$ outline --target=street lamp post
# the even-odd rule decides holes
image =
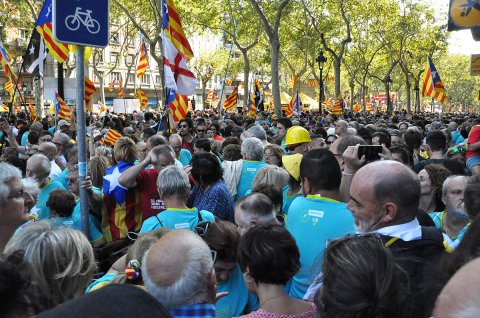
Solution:
[[[327,58],[323,55],[323,51],[320,51],[320,53],[316,60],[318,64],[320,72],[320,77],[319,90],[320,88],[319,97],[319,112],[321,116],[323,113],[322,107],[323,93],[323,70],[324,64],[327,60]]]
[[[416,95],[416,99],[415,104],[416,108],[415,110],[416,112],[420,112],[420,106],[419,99],[420,101],[419,95],[420,87],[419,89],[418,83],[416,83],[414,88]]]
[[[387,112],[392,112],[391,102],[390,97],[390,87],[392,83],[392,80],[390,76],[388,75],[386,79],[386,85],[387,103]]]

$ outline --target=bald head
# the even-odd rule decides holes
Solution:
[[[196,234],[190,231],[184,230],[176,230],[167,234],[151,247],[147,253],[143,261],[142,270],[145,286],[148,292],[168,308],[174,308],[179,306],[203,303],[207,302],[209,287],[212,275],[213,261],[210,250],[206,243]]]
[[[55,144],[51,142],[45,142],[41,144],[40,144],[38,148],[37,153],[39,153],[43,154],[51,161],[54,159],[57,152],[57,148]]]
[[[404,165],[396,161],[390,160],[383,160],[373,162],[362,167],[354,176],[352,181],[352,185],[370,187],[373,191],[373,200],[378,204],[387,202],[391,202],[395,204],[398,211],[395,221],[403,221],[413,219],[417,212],[420,195],[420,182],[418,176],[410,169]]]
[[[434,312],[434,318],[475,318],[480,316],[480,271],[478,270],[480,267],[480,257],[464,265],[454,276],[453,276],[443,289],[436,301]]]

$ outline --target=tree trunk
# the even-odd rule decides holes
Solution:
[[[407,97],[406,95],[407,101],[407,111],[410,115],[411,111],[411,85],[407,76],[406,80],[405,85],[406,83],[406,89]]]
[[[350,86],[350,108],[351,112],[353,112],[354,98],[354,92],[355,86],[352,80],[349,86]]]
[[[282,116],[281,101],[280,97],[279,68],[279,56],[280,42],[278,38],[278,33],[275,38],[270,38],[271,62],[271,76],[272,90],[272,94],[274,101],[274,112],[278,118]]]
[[[203,107],[201,108],[205,109],[205,103],[206,95],[205,97],[206,86],[206,82],[202,80],[201,82],[200,80],[201,89],[202,101],[202,105]],[[199,107],[200,103],[199,104],[198,101],[196,106],[198,105]]]
[[[242,50],[242,52],[244,60],[244,105],[248,106],[247,104],[249,93],[249,79],[250,63],[247,52]]]
[[[341,60],[336,58],[334,60],[334,65],[335,83],[335,97],[337,98],[341,93],[340,88],[340,84],[341,66]]]
[[[99,77],[100,83],[100,98],[102,103],[105,104],[105,92],[104,83],[104,79],[103,77]]]

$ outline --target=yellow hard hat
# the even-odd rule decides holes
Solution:
[[[292,127],[288,129],[285,139],[285,144],[286,146],[303,143],[310,142],[311,142],[311,138],[309,133],[305,128],[298,126],[292,126]]]
[[[303,155],[301,154],[294,154],[292,155],[286,155],[282,156],[282,162],[284,166],[287,171],[295,180],[299,181],[300,175],[300,164],[303,157]]]

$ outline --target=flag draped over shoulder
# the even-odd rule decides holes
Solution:
[[[147,48],[145,44],[145,40],[143,35],[144,34],[140,33],[141,42],[140,51],[140,57],[138,65],[136,69],[136,74],[137,78],[141,78],[146,72],[148,67],[147,52]]]
[[[162,0],[162,8],[163,14],[162,19],[163,35],[164,65],[165,86],[174,90],[181,95],[192,95],[198,83],[198,81],[194,74],[188,68],[187,63],[193,56],[193,52],[185,35],[183,29],[180,19],[174,5],[173,0]]]
[[[172,115],[174,121],[177,122],[185,118],[187,114],[188,110],[188,96],[183,96],[177,93],[174,100],[168,104],[171,111]]]
[[[432,61],[430,55],[427,60],[427,64],[424,78],[422,88],[422,96],[428,96],[436,99],[442,104],[447,103],[446,91],[441,80],[439,75]]]
[[[103,178],[103,198],[104,204],[102,207],[102,232],[107,242],[115,241],[127,237],[129,231],[139,232],[142,223],[143,213],[141,206],[141,194],[136,188],[132,189],[128,189],[120,185],[118,181],[119,177],[124,171],[133,166],[133,163],[119,162],[118,164],[109,168]]]
[[[57,41],[53,38],[52,23],[52,0],[46,0],[43,6],[36,23],[35,27],[41,36],[44,40],[50,54],[60,63],[64,62],[68,57],[69,52],[69,48],[67,44],[61,43]]]
[[[226,111],[230,111],[235,109],[237,105],[238,91],[238,86],[236,86],[229,97],[223,102],[223,107]]]
[[[68,106],[60,96],[57,91],[55,94],[55,113],[58,118],[69,120],[71,119],[71,112]]]
[[[85,104],[87,105],[87,109],[90,103],[90,99],[92,94],[96,91],[96,89],[92,81],[86,76],[85,77]]]

